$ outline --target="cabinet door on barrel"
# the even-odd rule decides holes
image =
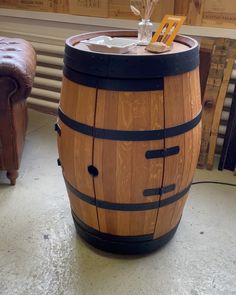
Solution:
[[[58,124],[61,131],[61,136],[58,136],[58,145],[59,155],[61,163],[72,210],[74,215],[87,225],[99,230],[98,224],[94,193],[93,179],[88,172],[88,166],[92,164],[93,146],[93,137],[84,134],[75,130],[66,124],[59,120]],[[60,111],[71,120],[90,126],[94,126],[94,118],[96,103],[96,89],[84,86],[71,81],[64,77],[60,103]],[[86,201],[89,198],[90,203]],[[87,196],[85,201],[83,198]]]
[[[163,182],[163,186],[165,186],[171,182],[175,185],[175,189],[168,193],[164,194],[161,198],[163,201],[171,197],[176,196],[176,201],[166,206],[159,209],[158,219],[155,230],[155,238],[158,238],[166,234],[178,224],[182,215],[184,207],[188,194],[197,162],[200,147],[201,129],[201,125],[199,122],[196,126],[185,132],[177,136],[170,137],[165,139],[165,146],[167,149],[174,146],[179,146],[179,153],[165,159]],[[170,128],[191,122],[191,121],[198,117],[201,112],[201,107],[199,75],[199,71],[197,67],[195,70],[181,75],[165,77],[164,83],[165,109],[165,127]]]
[[[133,131],[146,131],[164,129],[163,91],[125,92],[102,90],[98,90],[97,97],[95,127],[114,131],[114,138],[108,139],[94,138],[94,164],[99,173],[94,179],[95,193],[97,201],[104,201],[109,205],[105,208],[98,208],[98,215],[100,230],[102,232],[115,235],[130,236],[150,234],[154,233],[158,210],[157,208],[142,209],[142,206],[138,208],[134,209],[134,204],[145,204],[159,201],[160,195],[144,196],[144,189],[161,188],[163,177],[163,158],[153,159],[147,159],[145,155],[147,151],[160,150],[164,149],[164,140],[148,140],[138,141],[133,139],[134,134]],[[118,130],[127,132],[132,135],[132,141],[127,138],[117,140],[116,133]],[[119,204],[122,204],[122,209],[119,209]]]

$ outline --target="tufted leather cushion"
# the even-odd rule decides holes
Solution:
[[[32,86],[34,77],[36,62],[36,57],[35,52],[33,48],[30,43],[21,39],[0,37],[0,77],[9,77],[14,80],[17,85],[15,92],[11,94],[11,102],[16,102],[25,99],[29,96]],[[0,99],[2,99],[0,95]]]

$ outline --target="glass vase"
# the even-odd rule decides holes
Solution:
[[[151,23],[149,19],[142,19],[142,20],[138,25],[138,37],[139,45],[148,45],[150,42],[152,38],[153,26],[152,21]]]

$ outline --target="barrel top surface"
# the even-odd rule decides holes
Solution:
[[[145,46],[136,46],[127,53],[123,54],[115,53],[108,53],[91,51],[88,46],[81,42],[95,37],[102,36],[118,37],[137,38],[137,31],[132,31],[128,30],[124,31],[114,30],[116,31],[105,31],[86,33],[70,37],[66,41],[64,63],[66,68],[76,72],[99,77],[139,79],[143,79],[158,78],[166,76],[178,75],[195,69],[199,64],[199,46],[197,41],[189,37],[178,35],[173,43],[171,51],[159,54],[151,53],[145,50]]]
[[[96,52],[97,54],[108,55],[132,55],[136,56],[145,55],[150,56],[175,54],[180,52],[184,52],[190,50],[194,47],[197,47],[198,45],[197,41],[196,41],[191,38],[183,36],[178,35],[176,39],[173,43],[171,50],[166,52],[157,54],[149,52],[144,48],[147,46],[138,46],[132,47],[126,54],[103,52]],[[104,32],[99,32],[87,33],[71,37],[67,41],[67,45],[79,50],[94,53],[94,51],[90,50],[88,46],[80,41],[89,39],[103,35],[113,37],[121,37],[132,38],[136,39],[137,35],[136,31],[106,31]]]

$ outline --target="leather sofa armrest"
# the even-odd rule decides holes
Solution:
[[[0,37],[0,78],[6,77],[10,78],[15,81],[17,86],[13,92],[10,96],[10,100],[14,103],[27,98],[31,91],[33,85],[33,81],[35,73],[36,61],[36,55],[34,50],[30,43],[26,41],[21,39]],[[4,99],[4,98],[0,96],[0,99]]]

